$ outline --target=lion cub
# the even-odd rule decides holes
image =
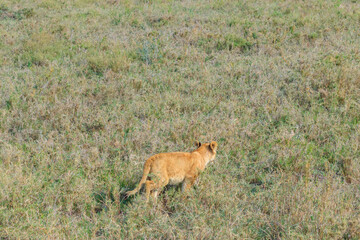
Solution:
[[[159,153],[151,157],[145,162],[142,179],[135,189],[126,193],[129,196],[136,194],[141,188],[144,183],[146,187],[146,200],[149,201],[150,194],[156,200],[158,192],[164,187],[169,184],[173,185],[182,183],[182,189],[186,191],[192,187],[200,172],[204,170],[206,165],[211,161],[215,159],[218,144],[214,140],[210,143],[201,144],[200,142],[196,142],[197,149],[189,153],[187,152]]]

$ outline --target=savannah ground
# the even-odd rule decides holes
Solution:
[[[0,239],[29,238],[79,238],[210,239],[360,239],[360,3],[355,0],[340,0],[278,1],[272,0],[214,1],[22,0],[2,0],[0,6]],[[173,188],[164,192],[155,206],[144,204],[144,194],[126,200],[122,198],[124,192],[133,189],[140,180],[144,161],[154,153],[174,151],[192,151],[195,139],[205,143],[215,139],[219,144],[217,159],[203,173],[198,184],[183,202],[182,193]]]

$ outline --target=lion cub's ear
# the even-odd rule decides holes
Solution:
[[[211,146],[209,147],[213,150],[217,150],[216,149],[218,145],[217,142],[213,141],[212,141],[209,146]]]
[[[195,145],[198,149],[201,145],[201,143],[199,141],[195,141]]]

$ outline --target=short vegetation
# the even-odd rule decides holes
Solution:
[[[355,0],[311,0],[307,1],[243,0],[180,1],[140,0],[2,0],[0,4],[0,239],[89,238],[122,239],[360,239],[360,3]],[[157,204],[144,204],[144,193],[125,200],[123,193],[134,188],[141,178],[144,160],[157,152],[194,151],[194,140],[203,142],[218,141],[217,159],[199,177],[199,182],[184,201],[182,193],[175,188],[170,188],[160,195]]]

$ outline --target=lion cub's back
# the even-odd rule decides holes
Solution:
[[[193,160],[191,154],[192,153],[180,152],[175,152],[171,153],[163,153],[157,154],[152,157],[153,158],[152,171],[166,171],[169,177],[183,175],[185,175],[188,170],[193,166]]]

